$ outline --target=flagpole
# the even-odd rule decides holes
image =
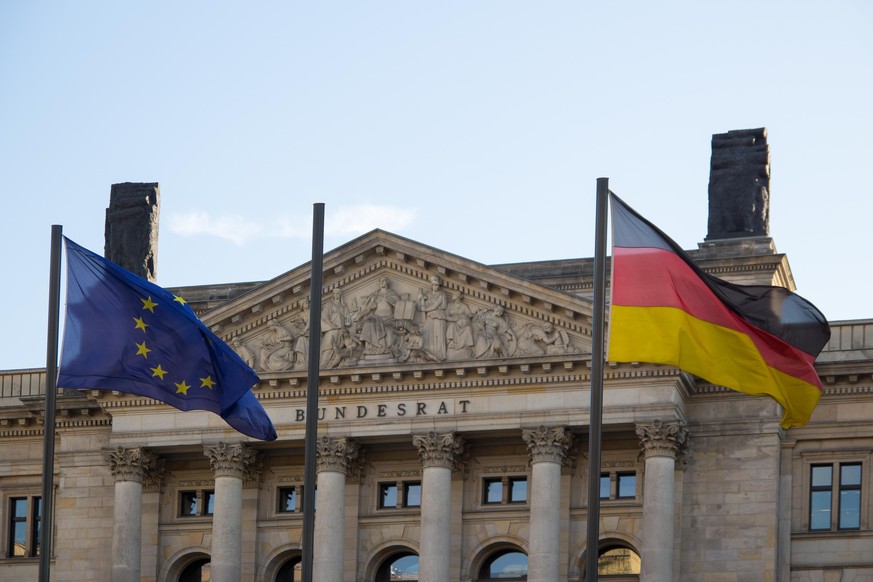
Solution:
[[[315,506],[317,418],[320,366],[321,315],[322,307],[324,203],[314,203],[313,208],[313,226],[310,291],[309,342],[308,352],[305,430],[303,508],[302,567],[302,578],[304,582],[312,582]]]
[[[41,507],[39,541],[39,582],[49,582],[50,578],[51,547],[52,535],[55,428],[57,381],[58,340],[59,330],[62,225],[52,225],[50,263],[50,284],[49,297],[46,366],[46,389],[44,423],[44,442]]]
[[[608,186],[608,178],[597,178],[596,209],[593,315],[590,412],[589,433],[588,486],[587,542],[586,555],[586,582],[596,582],[599,544],[601,444],[602,438],[602,412],[604,352],[606,270],[605,266]]]

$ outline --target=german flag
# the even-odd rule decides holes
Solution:
[[[613,255],[608,360],[616,362],[645,362],[672,365],[710,382],[747,394],[772,396],[785,409],[781,425],[786,428],[806,425],[821,395],[821,382],[814,368],[815,359],[830,338],[830,329],[826,319],[816,307],[801,297],[782,287],[736,285],[704,273],[676,243],[610,192],[612,215]]]

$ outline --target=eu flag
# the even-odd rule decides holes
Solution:
[[[258,381],[257,375],[229,346],[216,336],[201,322],[183,299],[65,238],[67,265],[67,299],[64,337],[57,387],[80,389],[104,389],[146,396],[170,405],[180,410],[206,410],[219,415],[239,432],[260,440],[275,440],[277,436],[272,423],[251,389]]]

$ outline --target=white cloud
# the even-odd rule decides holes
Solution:
[[[188,237],[203,236],[211,236],[231,241],[238,245],[242,245],[254,238],[278,238],[309,239],[311,235],[312,216],[278,216],[263,224],[248,220],[238,215],[212,216],[205,212],[192,211],[186,213],[172,214],[167,217],[168,229],[175,234]],[[392,231],[400,231],[409,227],[414,221],[417,215],[417,210],[390,206],[366,205],[340,206],[332,213],[330,208],[326,208],[325,225],[325,234],[333,236],[353,236],[365,233],[376,228]]]

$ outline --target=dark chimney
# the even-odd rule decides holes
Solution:
[[[105,234],[105,257],[131,272],[152,282],[156,282],[160,190],[158,183],[121,183],[111,185],[110,204],[106,211]]]
[[[709,189],[709,213],[707,241],[748,237],[769,237],[769,194],[770,160],[765,128],[732,131],[713,135]]]

